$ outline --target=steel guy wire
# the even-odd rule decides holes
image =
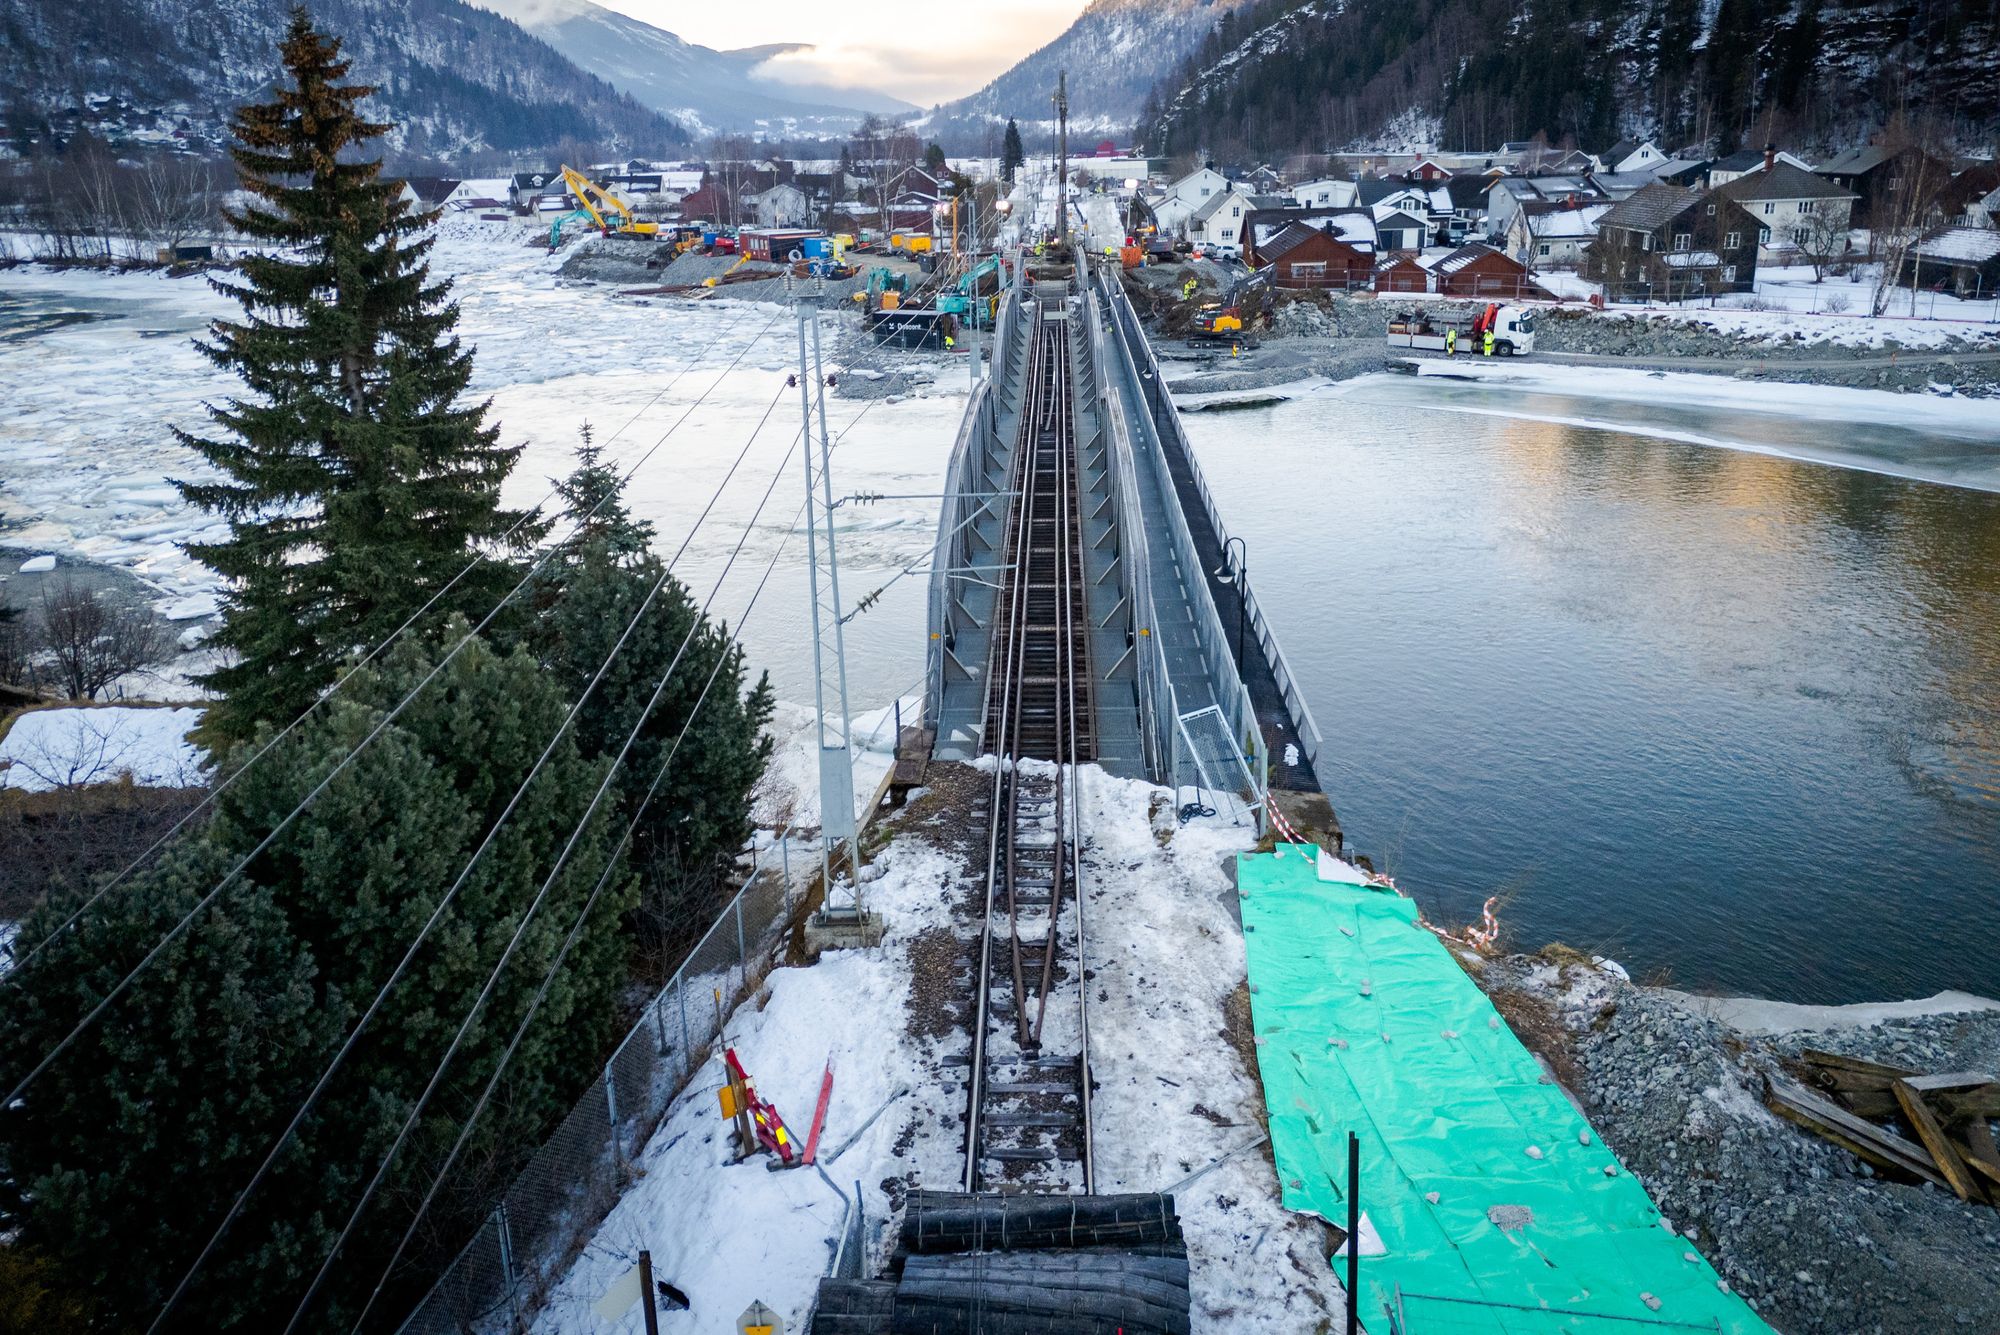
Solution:
[[[716,667],[712,669],[709,677],[690,712],[689,721],[685,724],[673,747],[652,780],[645,795],[617,845],[609,856],[605,869],[593,890],[577,923],[572,929],[550,970],[536,994],[527,1013],[521,1022],[480,1098],[465,1122],[458,1140],[445,1163],[440,1169],[403,1238],[385,1268],[361,1313],[354,1328],[357,1332],[365,1320],[376,1299],[415,1232],[451,1165],[461,1150],[480,1114],[483,1110],[508,1062],[526,1031],[528,1025],[560,966],[562,959],[587,916],[591,905],[604,887],[617,864],[617,858],[631,838],[644,814],[657,792],[660,784],[679,749],[695,714],[699,712],[722,666],[722,660],[718,659]],[[804,513],[808,502],[802,504],[795,512],[785,537],[780,541],[757,584],[753,590],[742,614],[737,623],[737,632],[733,639],[740,637],[742,626],[747,623],[791,537],[796,533],[799,519]],[[718,576],[709,596],[711,602],[721,587],[730,569],[741,550],[777,483],[781,478],[804,433],[802,429],[794,438],[792,446],[774,474],[765,496],[745,526],[744,532],[724,569]],[[357,1205],[346,1229],[325,1262],[319,1277],[315,1279],[313,1289],[302,1300],[292,1319],[294,1325],[311,1300],[326,1272],[337,1258],[340,1247],[381,1179],[396,1151],[393,1146],[384,1161],[369,1189]],[[862,407],[833,440],[832,445],[836,449],[847,435],[872,408],[875,403],[869,402]],[[398,1147],[421,1111],[421,1101],[396,1141]],[[437,1073],[442,1074],[443,1066],[449,1063],[452,1052],[448,1051]],[[479,1002],[475,1002],[474,1012],[467,1019],[468,1026],[476,1014]],[[790,835],[791,827],[788,823],[785,835]],[[646,713],[650,712],[653,703],[649,702]],[[670,665],[667,675],[671,676],[673,669]],[[621,762],[626,751],[621,750],[620,757]],[[430,1092],[427,1088],[424,1097],[428,1098]],[[585,824],[589,818],[589,813],[585,813]],[[643,724],[645,713],[639,721]],[[661,684],[661,690],[665,685],[664,679]],[[656,690],[654,701],[659,697]],[[541,902],[539,893],[536,902]],[[463,1029],[458,1037],[463,1038]],[[677,653],[675,663],[680,660]],[[627,749],[631,745],[628,738]],[[504,967],[504,957],[500,967]],[[496,967],[495,978],[499,974]],[[163,1310],[162,1319],[167,1314]],[[455,1039],[453,1049],[458,1043]],[[551,881],[555,873],[551,872]],[[560,871],[560,863],[556,870]],[[201,1262],[196,1263],[197,1269]]]
[[[487,627],[509,601],[528,585],[560,549],[560,544],[551,546],[522,577],[515,587],[439,660],[409,692],[390,709],[352,749],[348,751],[299,803],[293,807],[253,849],[238,860],[217,884],[195,904],[141,960],[26,1076],[22,1078],[4,1098],[0,1098],[0,1107],[10,1106],[48,1067],[81,1033],[96,1022],[131,984],[192,922],[242,871],[249,863],[266,850],[300,813],[309,807],[376,737],[384,731],[474,638]],[[722,381],[749,350],[747,345],[720,377],[687,410],[634,465],[634,470],[655,452],[658,448]],[[683,540],[674,558],[675,563],[691,540],[695,531],[709,512],[706,508]],[[767,418],[788,386],[781,386],[764,413]],[[608,492],[585,518],[585,523],[614,493]],[[723,487],[735,473],[735,463],[723,479]],[[572,721],[582,702],[581,696],[569,715]],[[710,508],[721,492],[720,486],[709,502]],[[767,330],[780,316],[775,316],[766,326]],[[668,571],[672,568],[673,562],[669,562]],[[621,636],[620,646],[625,642]]]
[[[353,1327],[352,1335],[358,1334],[444,1182],[470,1137],[563,963],[601,893],[609,883],[623,855],[727,661],[726,655],[719,655],[673,745],[653,777],[647,791],[610,854],[597,881],[474,1106],[466,1116],[459,1135],[442,1166],[437,1171],[404,1234],[376,1282]],[[735,625],[739,638],[794,532],[805,507],[801,504],[784,539],[778,544]],[[792,455],[789,451],[778,472],[781,476]],[[756,520],[754,514],[744,533],[745,540]],[[421,1106],[412,1113],[406,1132],[421,1110]]]
[[[263,742],[243,763],[228,774],[127,865],[92,893],[78,908],[15,960],[8,977],[16,979],[45,946],[73,926],[79,919],[146,862],[329,699],[340,691],[353,671],[343,672],[325,691],[274,735]],[[355,664],[356,668],[368,666],[432,610],[449,592],[487,557],[484,551],[475,553],[470,561],[408,618]],[[735,366],[781,317],[773,317],[759,330],[723,374],[624,474],[626,482]],[[608,439],[614,440],[634,423],[700,361],[699,355],[674,373],[660,390]],[[537,515],[558,490],[554,485],[501,536],[505,544]],[[610,497],[606,496],[570,531],[572,537]],[[519,584],[492,610],[496,613],[521,590]],[[749,318],[746,314],[730,326],[731,332]],[[494,614],[490,613],[479,624],[485,626]],[[543,563],[538,561],[531,574]]]
[[[617,860],[636,830],[688,732],[695,716],[703,706],[725,660],[719,657],[668,754],[657,771],[633,816],[607,859],[604,870],[587,899],[585,906],[563,944],[475,1106],[466,1118],[459,1137],[447,1159],[434,1178],[406,1232],[377,1282],[353,1329],[357,1332],[373,1307],[374,1302],[410,1241],[448,1171],[467,1141],[479,1115],[483,1112],[508,1062],[524,1036],[533,1017],[588,915],[589,910],[609,880],[617,865]],[[419,1099],[349,1219],[311,1288],[302,1300],[286,1329],[287,1335],[293,1329],[338,1257],[339,1252],[417,1120],[478,1013],[532,917],[554,882],[568,856],[610,784],[611,778],[625,758],[679,663],[682,655],[701,626],[699,622],[690,631],[620,751],[577,829],[528,910],[514,940],[505,952],[441,1061],[429,1085]],[[745,525],[742,535],[716,578],[702,609],[703,617],[721,589],[796,450],[804,433],[801,429],[775,471],[763,497]],[[738,621],[734,639],[740,637],[742,627],[749,619],[791,537],[796,533],[799,517],[804,514],[808,500],[795,513],[785,536],[774,550]],[[874,404],[864,406],[843,428],[832,444],[837,445]]]
[[[750,520],[746,522],[735,549],[715,581],[698,614],[594,792],[585,811],[520,920],[513,935],[465,1017],[428,1082],[392,1142],[283,1333],[291,1335],[337,1261],[342,1250],[436,1090],[550,892],[591,823],[620,770],[689,649],[703,629],[708,612],[797,447],[796,437]]]
[[[726,487],[789,386],[780,386],[756,427],[712,496],[672,559],[664,567],[640,607],[574,704],[568,710],[562,722],[500,814],[487,830],[468,861],[439,902],[388,978],[376,994],[363,1014],[346,1036],[341,1046],[300,1107],[260,1164],[250,1181],[235,1198],[221,1223],[193,1264],[179,1282],[149,1329],[149,1333],[157,1330],[176,1305],[196,1273],[222,1239],[241,1212],[248,1199],[262,1182],[273,1164],[315,1106],[346,1058],[358,1042],[361,1034],[386,1001],[389,993],[399,981],[432,931],[440,921],[473,870],[492,843],[560,742],[573,726],[582,709],[645,615],[670,577],[672,570]],[[673,662],[677,664],[680,656],[678,651]],[[698,621],[689,636],[700,626]],[[524,917],[522,925],[524,929],[528,920]],[[667,684],[663,678],[660,689]],[[538,894],[536,905],[541,902]],[[682,650],[687,646],[684,639]]]

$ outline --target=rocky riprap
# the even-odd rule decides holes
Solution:
[[[1741,1034],[1699,1012],[1699,1002],[1585,966],[1511,957],[1479,966],[1481,982],[1506,1009],[1537,1007],[1553,1021],[1530,1046],[1564,1045],[1545,1059],[1561,1071],[1605,1142],[1644,1184],[1672,1227],[1696,1243],[1728,1281],[1786,1335],[1993,1335],[2000,1330],[2000,1211],[1959,1202],[1949,1191],[1882,1180],[1855,1157],[1764,1109],[1762,1074],[1806,1046],[1931,1071],[2000,1068],[2000,1012],[1965,1012],[1766,1037]]]

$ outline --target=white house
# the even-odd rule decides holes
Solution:
[[[512,208],[511,188],[513,183],[510,178],[463,179],[442,201],[442,207],[451,210],[467,210],[485,208]]]
[[[1568,269],[1580,266],[1586,247],[1596,238],[1598,221],[1612,206],[1608,201],[1570,206],[1556,202],[1530,202],[1514,214],[1501,247],[1511,258],[1534,269]]]
[[[1772,166],[1735,179],[1713,191],[1706,207],[1713,212],[1716,196],[1739,204],[1760,226],[1758,264],[1793,264],[1807,255],[1836,256],[1846,253],[1849,218],[1856,195],[1824,178],[1781,161]]]
[[[1604,170],[1614,173],[1620,173],[1652,170],[1669,161],[1669,156],[1650,140],[1621,140],[1600,158]]]
[[[1255,206],[1254,198],[1245,190],[1235,185],[1227,185],[1223,190],[1208,197],[1188,218],[1185,233],[1188,240],[1205,247],[1234,248],[1239,254],[1243,243],[1244,220]]]
[[[1787,152],[1768,147],[1764,150],[1744,149],[1710,163],[1706,174],[1707,184],[1712,188],[1719,187],[1779,163],[1785,163],[1802,171],[1811,171],[1811,165]]]
[[[802,226],[808,222],[808,200],[805,192],[790,184],[780,183],[766,190],[747,196],[744,202],[759,226],[768,228]]]
[[[1152,208],[1161,233],[1181,233],[1194,212],[1219,192],[1230,188],[1230,182],[1214,169],[1204,167],[1170,184]]]
[[[1426,217],[1396,209],[1383,210],[1379,205],[1374,211],[1378,251],[1383,253],[1399,251],[1416,251],[1424,248],[1431,228]]]
[[[1299,183],[1291,187],[1290,194],[1299,205],[1309,208],[1321,207],[1348,208],[1356,204],[1357,188],[1352,180],[1317,179]]]

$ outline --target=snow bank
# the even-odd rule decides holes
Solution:
[[[200,708],[74,707],[32,710],[17,716],[0,743],[0,788],[34,791],[116,781],[128,776],[135,785],[150,787],[189,787],[206,783],[207,756],[186,737],[204,712]]]
[[[2000,1010],[2000,1001],[1960,991],[1942,991],[1928,998],[1840,1005],[1811,1005],[1745,997],[1708,997],[1660,988],[1660,994],[1696,1013],[1742,1033],[1769,1036],[1798,1032],[1871,1028],[1886,1021]]]

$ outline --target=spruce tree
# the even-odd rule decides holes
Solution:
[[[749,834],[748,797],[768,761],[772,744],[762,734],[772,712],[772,691],[763,677],[746,693],[744,657],[724,626],[704,618],[686,589],[651,551],[652,526],[628,513],[618,473],[603,464],[586,431],[576,467],[557,488],[572,519],[589,516],[538,578],[535,654],[572,698],[583,691],[627,626],[639,621],[581,713],[576,737],[584,754],[608,758],[625,742],[662,679],[668,679],[617,779],[622,820],[635,816],[670,753],[674,754],[635,834],[629,860],[640,879],[642,944],[669,957],[689,927],[705,927],[723,900],[723,874]],[[656,583],[661,587],[643,618],[638,613]]]
[[[1024,148],[1018,127],[1014,119],[1010,118],[1004,134],[1001,161],[1001,177],[1011,186],[1018,171],[1025,161]]]
[[[556,732],[569,702],[538,662],[474,642],[192,926],[18,1103],[0,1114],[5,1218],[98,1302],[110,1330],[151,1319]],[[317,1106],[179,1306],[174,1330],[281,1330],[583,814],[605,771],[567,739],[557,747]],[[18,1076],[343,757],[430,665],[423,646],[405,640],[274,748],[219,799],[215,819],[62,935],[11,986],[9,1024],[0,1031],[0,1075]],[[406,1307],[409,1281],[461,1243],[532,1148],[594,1078],[615,1035],[629,948],[620,920],[634,902],[629,878],[615,870],[524,1040],[387,1306]],[[384,1263],[602,872],[615,835],[609,802],[592,819],[314,1306],[304,1328],[346,1330]],[[39,941],[76,906],[71,894],[30,915],[22,940]]]
[[[260,722],[281,723],[309,705],[348,656],[387,637],[482,551],[535,537],[499,506],[500,487],[519,451],[500,446],[483,404],[462,403],[473,361],[455,333],[459,315],[447,282],[431,278],[427,261],[435,213],[413,213],[363,149],[390,127],[363,118],[358,105],[374,90],[347,82],[338,40],[315,30],[304,8],[296,8],[281,50],[287,80],[271,102],[241,107],[234,118],[235,162],[255,205],[228,218],[258,245],[236,277],[214,285],[243,306],[241,321],[218,321],[202,351],[240,376],[249,392],[209,411],[218,430],[208,437],[176,432],[219,476],[178,483],[188,501],[227,520],[228,537],[187,548],[229,581],[223,624],[214,641],[234,658],[202,681],[221,696],[203,724],[212,742],[240,741]],[[457,608],[470,608],[505,584],[506,573],[487,562],[452,591]]]

